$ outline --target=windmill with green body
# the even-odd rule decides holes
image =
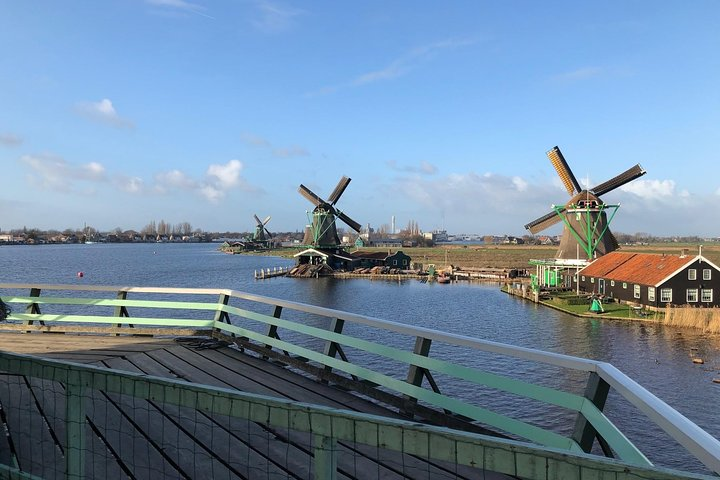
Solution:
[[[255,231],[252,238],[252,241],[257,244],[263,246],[267,248],[269,245],[273,236],[267,228],[267,224],[268,224],[272,216],[267,216],[264,220],[260,220],[260,219],[255,213],[253,216],[256,222],[256,226]]]
[[[577,259],[590,260],[618,249],[618,242],[608,227],[620,205],[605,204],[600,197],[638,178],[646,173],[639,164],[593,188],[582,189],[559,149],[556,145],[547,155],[571,197],[569,201],[563,205],[552,205],[553,211],[525,225],[526,229],[535,234],[561,222],[565,224],[556,259]]]
[[[302,244],[321,249],[338,249],[341,245],[336,226],[336,219],[339,219],[358,233],[362,226],[343,212],[335,207],[350,182],[350,178],[343,176],[326,201],[317,195],[304,185],[300,184],[298,192],[314,205],[314,209],[309,214],[309,225]]]

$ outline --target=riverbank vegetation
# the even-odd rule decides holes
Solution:
[[[528,269],[530,259],[544,259],[553,258],[557,250],[557,246],[507,245],[472,245],[445,244],[432,247],[412,247],[399,249],[411,257],[413,263],[421,263],[425,266],[432,264],[441,267],[452,265],[456,267],[467,268]],[[654,253],[670,255],[680,255],[684,251],[689,255],[696,255],[700,248],[700,244],[682,243],[656,243],[658,244],[635,245],[621,246],[622,251],[644,253]],[[702,254],[713,263],[720,266],[720,244],[713,243],[702,247]],[[296,247],[257,251],[253,253],[264,255],[273,255],[290,258],[303,248]],[[389,251],[387,247],[362,248],[366,251]],[[356,250],[350,247],[349,252]]]

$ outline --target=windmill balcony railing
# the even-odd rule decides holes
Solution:
[[[208,289],[18,284],[0,284],[1,299],[12,307],[12,312],[0,330],[90,332],[120,335],[145,334],[161,335],[198,334],[229,340],[239,348],[265,358],[276,360],[326,383],[334,384],[395,408],[412,418],[449,427],[496,435],[540,449],[572,455],[603,455],[640,468],[652,468],[652,460],[608,417],[614,403],[623,403],[633,410],[632,418],[643,417],[641,431],[666,435],[673,451],[679,446],[707,470],[720,474],[720,442],[608,363],[493,342],[316,306],[224,289]]]

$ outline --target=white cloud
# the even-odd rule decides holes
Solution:
[[[9,147],[13,147],[18,146],[23,143],[23,139],[18,136],[10,133],[0,133],[0,144]]]
[[[179,170],[175,169],[167,172],[162,172],[155,175],[156,188],[163,193],[169,189],[184,189],[186,190],[195,188],[198,183]]]
[[[42,188],[63,192],[70,192],[75,191],[79,182],[107,182],[104,166],[94,161],[86,164],[71,164],[58,156],[50,154],[42,154],[40,155],[25,155],[19,160],[30,168],[29,180],[34,184]]]
[[[422,174],[429,175],[434,175],[437,171],[437,167],[434,165],[426,161],[421,161],[418,166],[399,166],[396,161],[390,160],[385,163],[389,168],[395,171],[402,172]]]
[[[141,178],[137,177],[128,177],[120,175],[114,179],[114,182],[118,187],[121,191],[132,194],[137,194],[145,192],[145,183]]]
[[[208,18],[213,19],[215,18],[205,13],[206,8],[200,5],[184,0],[146,0],[146,3],[158,7],[176,11],[193,13]]]
[[[572,82],[584,80],[596,77],[604,73],[603,69],[599,67],[584,67],[575,70],[556,75],[552,78],[557,81],[564,82]]]
[[[206,174],[209,183],[214,185],[221,190],[226,190],[239,185],[241,179],[240,174],[243,167],[242,163],[238,160],[230,160],[227,164],[223,165],[213,164],[208,167]]]
[[[264,148],[269,149],[271,153],[274,157],[283,158],[302,157],[310,155],[309,151],[302,146],[278,147],[274,146],[269,140],[251,133],[245,133],[241,134],[241,141],[247,145],[254,147]]]
[[[381,81],[388,81],[403,76],[407,74],[422,64],[430,61],[442,51],[446,50],[450,50],[474,44],[476,40],[466,39],[447,39],[435,43],[415,48],[391,62],[381,69],[368,72],[359,75],[347,83],[333,86],[326,86],[307,94],[307,96],[315,96],[333,93],[343,88],[357,87]]]
[[[119,116],[115,109],[111,100],[106,98],[96,102],[82,102],[77,104],[76,109],[80,114],[91,120],[106,124],[120,128],[133,128],[133,122]]]
[[[292,24],[296,17],[302,15],[305,11],[295,8],[281,5],[277,3],[264,0],[254,2],[259,15],[252,22],[255,28],[266,33],[275,33],[287,30]]]
[[[620,187],[620,190],[632,193],[644,199],[649,199],[668,198],[675,195],[675,182],[672,180],[654,180],[638,179]]]

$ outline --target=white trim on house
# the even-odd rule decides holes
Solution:
[[[702,255],[697,255],[692,258],[681,267],[664,278],[661,281],[654,285],[657,287],[669,280],[691,264],[698,260],[705,262],[716,270],[720,271],[720,267],[719,267],[711,262]]]

